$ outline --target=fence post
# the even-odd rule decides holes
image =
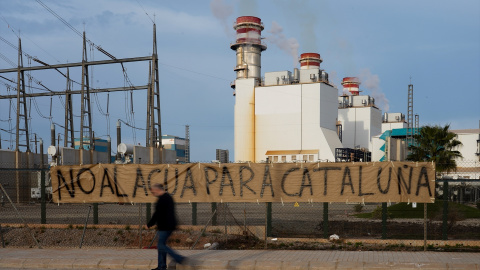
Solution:
[[[217,203],[213,202],[215,203],[211,203],[211,209],[212,213],[214,213],[212,217],[212,226],[217,226],[217,211],[216,213],[217,207]]]
[[[41,195],[41,224],[46,224],[46,198],[45,175],[45,171],[43,168],[41,171],[41,189],[40,187]]]
[[[146,203],[146,222],[150,221],[151,217],[151,203]]]
[[[382,239],[387,239],[387,203],[383,202],[382,205]]]
[[[329,235],[329,229],[328,212],[328,204],[329,203],[325,202],[323,204],[323,226],[324,238],[327,239],[328,239]]]
[[[427,203],[424,203],[424,251],[427,251]]]
[[[197,203],[193,202],[195,203],[192,203],[192,225],[197,225]]]
[[[268,237],[271,237],[272,235],[272,202],[268,202],[267,205],[267,223],[266,232]]]
[[[98,224],[98,203],[93,203],[93,222],[94,224]]]
[[[448,206],[449,190],[449,186],[447,181],[444,181],[443,184],[443,212],[442,231],[442,239],[444,240],[448,240]]]

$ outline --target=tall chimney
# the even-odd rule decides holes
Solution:
[[[255,78],[258,84],[261,79],[261,52],[267,49],[266,45],[261,43],[261,32],[264,28],[260,18],[252,16],[243,16],[237,18],[233,28],[236,30],[236,42],[230,46],[232,50],[236,50],[236,65],[234,69],[237,75],[237,79],[244,78]]]
[[[299,60],[301,68],[302,69],[320,69],[320,63],[323,62],[323,61],[318,53],[302,53]]]
[[[358,78],[356,77],[344,77],[346,78],[343,78],[341,85],[342,84],[344,88],[344,92],[347,91],[349,91],[352,95],[357,96],[359,95],[359,88],[360,82]]]

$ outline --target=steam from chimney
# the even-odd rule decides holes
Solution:
[[[255,16],[259,17],[260,15],[258,11],[258,7],[257,2],[256,0],[239,0],[235,2],[238,2],[238,11],[240,16]]]
[[[234,9],[233,5],[229,4],[224,0],[212,0],[210,3],[210,8],[212,13],[221,23],[227,36],[232,38],[235,36],[235,32],[233,31],[232,26],[229,22],[229,18],[233,13]]]
[[[298,53],[299,45],[298,41],[294,38],[287,38],[283,32],[283,28],[275,21],[273,21],[271,29],[266,32],[272,34],[266,37],[267,41],[275,45],[283,51],[292,56],[293,64],[295,68],[298,64]]]
[[[375,98],[376,103],[384,112],[388,112],[389,110],[389,102],[385,95],[382,91],[380,87],[380,80],[378,75],[376,74],[372,74],[370,70],[367,68],[360,70],[360,74],[359,76],[360,80],[362,83],[363,87],[371,91],[372,97]]]

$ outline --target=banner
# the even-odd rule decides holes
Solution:
[[[406,202],[433,203],[435,191],[435,171],[433,163],[394,162],[374,162],[370,163],[248,163],[209,164],[205,163],[168,165],[164,164],[142,165],[136,164],[107,164],[64,166],[52,167],[50,171],[52,182],[54,203],[112,202],[133,203],[155,202],[155,198],[149,190],[154,183],[163,183],[176,202],[383,202]]]

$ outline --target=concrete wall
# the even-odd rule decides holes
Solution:
[[[41,163],[41,155],[30,152],[30,153],[23,152],[19,152],[20,157],[19,158],[19,168],[35,168],[39,168]],[[10,150],[0,149],[0,168],[16,168],[16,152]],[[48,158],[47,154],[44,154],[44,163],[47,164]],[[28,167],[27,166],[28,163]]]
[[[266,151],[295,150],[315,150],[319,153],[315,158],[333,161],[335,148],[342,148],[341,144],[336,133],[337,103],[337,89],[322,83],[313,83],[311,84],[301,84],[277,86],[259,87],[255,88],[255,155],[258,161],[266,160]]]
[[[381,134],[382,130],[382,117],[381,112],[378,108],[372,107],[350,107],[348,108],[343,108],[338,110],[338,119],[342,125],[342,144],[348,148],[354,148],[359,145],[362,148],[372,149],[371,141],[371,137]]]
[[[235,93],[236,91],[234,114],[234,138],[235,160],[238,161],[255,161],[255,86],[255,78],[249,78],[247,79],[237,79],[235,82],[236,88]]]
[[[479,138],[479,134],[473,133],[463,133],[459,132],[461,133],[457,133],[458,138],[457,139],[462,142],[461,146],[457,147],[456,151],[457,149],[462,154],[463,158],[458,158],[457,161],[463,165],[461,166],[466,166],[467,164],[465,163],[467,163],[471,164],[472,168],[474,165],[475,167],[474,162],[466,162],[467,161],[479,161],[479,156],[476,155],[477,149],[477,141]],[[477,165],[478,167],[478,162]]]
[[[60,165],[76,165],[80,164],[80,149],[66,148],[60,147]],[[93,151],[93,159],[91,162],[91,156],[90,151],[86,150],[82,150],[83,152],[83,164],[95,164],[100,163],[105,164],[110,163],[110,156],[108,152],[103,152]]]

